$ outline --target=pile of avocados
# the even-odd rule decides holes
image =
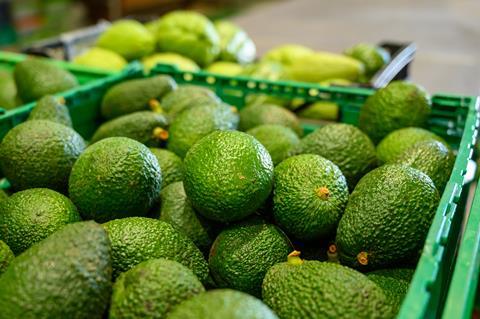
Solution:
[[[305,136],[297,116],[287,109],[271,103],[250,105],[240,108],[226,104],[210,89],[189,85],[178,86],[170,76],[158,75],[118,83],[109,88],[98,106],[99,126],[93,136],[82,136],[75,131],[66,101],[48,94],[28,97],[38,100],[27,120],[11,129],[0,142],[0,169],[12,187],[0,192],[0,319],[31,318],[135,318],[202,319],[395,318],[407,292],[428,231],[454,163],[454,150],[440,137],[425,129],[432,106],[428,94],[413,83],[395,82],[369,96],[360,113],[358,126],[340,123],[327,124]]]

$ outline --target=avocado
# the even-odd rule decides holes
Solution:
[[[157,111],[158,105],[158,101],[166,94],[176,88],[176,83],[170,76],[164,75],[154,76],[156,77],[129,80],[112,86],[106,93],[103,98],[101,106],[101,113],[104,118],[111,119],[127,114],[139,111],[149,110]]]
[[[427,130],[415,127],[409,127],[394,131],[386,136],[377,146],[376,150],[379,163],[381,164],[388,163],[392,163],[405,151],[417,143],[423,141],[439,141],[448,147],[448,145],[442,138]]]
[[[67,318],[96,318],[100,319],[109,301],[112,286],[111,279],[112,272],[109,240],[101,226],[91,221],[70,224],[59,230],[44,240],[34,245],[19,256],[15,258],[0,279],[0,318],[18,319]]]
[[[217,130],[233,130],[237,128],[238,122],[238,115],[235,108],[225,104],[218,105],[201,105],[184,111],[175,118],[172,123],[169,130],[168,149],[178,155],[179,157],[184,158],[189,149],[199,140],[210,133]]]
[[[182,182],[174,182],[163,189],[160,193],[160,200],[161,204],[160,209],[159,219],[168,223],[191,239],[198,248],[203,252],[208,252],[209,249],[213,241],[212,235],[213,231],[211,223],[196,213],[185,193]]]
[[[291,128],[274,124],[263,124],[255,127],[245,132],[255,137],[267,150],[271,156],[274,165],[276,165],[288,157],[289,151],[300,143],[300,140],[296,134]]]
[[[172,183],[182,181],[184,172],[184,167],[182,159],[172,152],[168,150],[156,148],[150,148],[150,151],[154,154],[157,159],[161,169],[162,173],[162,188],[163,188]]]
[[[96,131],[92,137],[91,142],[92,144],[100,140],[110,137],[127,137],[137,141],[147,146],[158,147],[168,139],[168,131],[166,130],[167,120],[164,115],[149,111],[138,111],[115,118],[102,124]]]
[[[299,136],[303,136],[303,130],[297,117],[290,111],[282,107],[272,104],[253,104],[243,108],[240,112],[240,119],[239,130],[246,131],[262,124],[276,124],[285,126],[290,128]]]
[[[376,144],[391,132],[406,127],[416,126],[421,127],[427,125],[427,120],[431,112],[431,101],[427,93],[421,88],[413,83],[400,81],[393,81],[384,88],[380,89],[367,99],[360,111],[359,120],[359,128],[367,134],[372,140]]]
[[[160,104],[162,110],[168,114],[170,119],[172,120],[179,114],[185,110],[202,105],[217,105],[221,103],[221,100],[216,96],[214,92],[207,88],[193,85],[182,85],[175,90],[165,95],[162,99]]]
[[[79,221],[81,220],[76,208],[71,201],[65,196],[55,191],[44,188],[34,188],[15,193],[0,204],[0,239],[6,242],[16,256],[18,255],[35,243],[42,240],[63,227],[67,224]]]
[[[230,288],[248,293],[257,297],[261,298],[261,287],[263,279],[268,269],[277,263],[284,261],[285,257],[292,250],[292,246],[288,238],[279,228],[274,225],[258,220],[251,222],[244,222],[226,229],[221,232],[215,240],[210,250],[209,261],[209,266],[214,280],[219,288]]]
[[[340,109],[338,104],[330,101],[318,101],[305,107],[295,111],[298,117],[308,119],[320,120],[331,121],[337,121],[339,118]]]
[[[414,273],[414,269],[402,268],[396,269],[384,269],[371,272],[367,273],[367,277],[381,288],[386,296],[389,303],[392,306],[393,312],[396,316],[401,306],[402,302],[408,291],[409,285]]]
[[[277,264],[270,268],[264,279],[262,289],[263,301],[274,310],[277,315],[283,319],[312,318],[392,318],[391,308],[383,291],[363,274],[347,267],[335,263],[303,260],[298,257],[299,251],[295,251],[288,256],[288,261]]]
[[[348,188],[346,180],[339,168],[332,162],[318,155],[308,154],[303,154],[288,158],[275,168],[275,177],[273,199],[275,221],[290,235],[301,240],[308,241],[327,237],[334,232],[348,200]]]
[[[236,221],[246,217],[259,209],[269,196],[273,185],[273,163],[267,150],[253,137],[245,133],[234,131],[216,131],[204,137],[191,147],[184,161],[185,168],[184,183],[185,191],[193,206],[200,214],[209,219],[222,222]]]
[[[452,151],[439,141],[432,140],[430,141],[424,141],[416,143],[396,158],[395,163],[407,165],[423,172],[431,178],[440,194],[442,193],[448,181],[455,162],[455,157]]]
[[[367,135],[354,126],[347,124],[337,123],[327,125],[317,129],[313,132],[302,139],[298,147],[291,152],[295,154],[317,154],[331,161],[338,166],[347,180],[350,189],[354,188],[359,179],[376,166],[376,154],[374,145]]]
[[[166,319],[255,319],[278,319],[274,312],[260,300],[250,295],[239,291],[228,289],[215,289],[207,292],[199,294],[185,301],[180,304],[170,312]]]
[[[14,108],[18,105],[21,104],[18,98],[17,94],[17,90],[14,78],[12,73],[0,70],[0,107],[9,110]]]
[[[36,105],[32,110],[27,120],[46,120],[54,122],[65,125],[65,126],[72,127],[72,121],[68,109],[65,105],[65,100],[51,95],[46,95],[37,101]]]
[[[1,202],[9,198],[9,194],[3,189],[0,189],[0,202]]]
[[[142,217],[130,217],[109,221],[103,225],[107,232],[112,245],[113,274],[115,279],[121,273],[132,268],[143,261],[156,258],[164,258],[176,261],[191,269],[202,283],[206,283],[208,276],[208,265],[202,254],[190,239],[169,224],[163,221]]]
[[[339,256],[341,262],[352,267],[368,270],[395,265],[403,261],[407,261],[415,257],[422,247],[439,202],[439,195],[431,179],[425,174],[413,168],[404,165],[391,164],[380,167],[366,174],[359,182],[350,196],[347,206],[338,226],[336,240]]]
[[[6,243],[4,241],[0,240],[0,275],[5,272],[8,267],[15,257],[13,253]]]
[[[390,54],[386,50],[381,47],[366,43],[359,43],[345,50],[344,54],[357,60],[363,63],[365,67],[365,75],[369,78],[375,74],[378,71],[386,64],[390,61]]]
[[[35,120],[22,123],[11,129],[3,139],[0,145],[0,164],[1,170],[12,186],[17,191],[29,188],[48,188],[62,192],[66,192],[70,172],[74,163],[86,147],[82,137],[71,128],[54,122],[42,120]]]
[[[69,195],[84,219],[93,219],[100,222],[104,222],[112,219],[133,216],[146,215],[148,211],[156,201],[161,188],[162,180],[161,170],[156,158],[146,146],[134,140],[123,137],[109,137],[89,146],[74,164],[69,181]]]
[[[205,291],[205,289],[202,284],[190,269],[175,261],[164,259],[151,259],[141,263],[126,272],[121,274],[113,285],[113,290],[109,314],[109,319],[124,318],[155,318],[162,319],[179,303]]]
[[[14,71],[14,76],[18,93],[22,100],[25,103],[37,100],[46,95],[63,92],[78,86],[77,79],[69,72],[45,60],[37,58],[29,58],[16,64]]]

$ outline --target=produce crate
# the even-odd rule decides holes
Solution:
[[[436,317],[440,315],[448,284],[459,236],[459,230],[463,217],[463,209],[466,196],[464,180],[468,160],[471,158],[479,124],[478,98],[447,95],[433,95],[433,110],[429,120],[429,129],[446,139],[458,152],[453,171],[443,194],[431,227],[408,294],[403,304],[399,318],[417,318]],[[264,94],[285,99],[299,98],[311,102],[324,100],[336,102],[340,108],[340,121],[352,124],[357,124],[360,109],[366,100],[374,91],[370,89],[358,88],[327,87],[289,82],[277,82],[238,77],[220,76],[205,72],[184,72],[167,65],[159,65],[153,69],[152,74],[169,74],[180,84],[192,84],[210,87],[226,102],[241,108],[245,105],[246,98],[251,94]],[[144,77],[140,65],[134,64],[120,73],[109,77],[101,81],[96,81],[71,91],[64,95],[72,116],[75,129],[87,139],[91,137],[100,120],[99,108],[102,97],[109,87],[126,79]],[[0,139],[12,127],[25,119],[34,104],[0,117]],[[320,126],[318,123],[302,123],[304,130],[308,133]],[[7,187],[7,182],[0,186]]]
[[[475,195],[464,230],[460,245],[456,262],[445,305],[445,309],[443,313],[443,318],[458,318],[464,319],[471,318],[476,301],[480,271],[480,185],[477,184]]]
[[[115,72],[89,67],[74,64],[63,61],[51,59],[50,62],[72,73],[76,78],[80,85],[83,85],[91,82],[97,80],[107,77],[115,73]],[[0,51],[0,70],[4,70],[8,71],[13,72],[16,64],[28,58],[28,55],[21,54],[3,51]],[[0,113],[4,113],[6,111],[0,106]]]

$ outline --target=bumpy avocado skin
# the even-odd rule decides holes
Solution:
[[[161,107],[164,112],[168,114],[169,118],[172,120],[179,114],[184,111],[197,106],[206,105],[217,105],[221,104],[221,101],[215,93],[209,89],[204,87],[189,85],[182,85],[175,90],[165,95],[161,101]]]
[[[240,223],[222,231],[216,239],[211,248],[209,258],[209,266],[213,277],[218,287],[229,288],[246,292],[257,297],[261,298],[261,286],[264,277],[269,268],[278,263],[286,260],[286,256],[293,250],[292,246],[288,238],[279,228],[274,225],[265,223],[261,221],[248,222]]]
[[[163,318],[177,305],[183,301],[205,291],[205,289],[193,272],[188,268],[177,262],[161,258],[148,260],[143,262],[126,272],[121,274],[113,286],[113,290],[109,315],[109,319],[124,318],[146,318],[159,319]]]
[[[246,131],[262,124],[276,124],[289,127],[299,136],[303,136],[303,130],[300,125],[299,119],[289,110],[280,106],[272,104],[262,104],[258,105],[251,105],[245,108],[240,111],[240,119],[239,130]]]
[[[153,100],[159,100],[166,94],[170,92],[176,88],[176,83],[170,76],[160,75],[151,78],[135,79],[120,83],[110,88],[103,98],[101,108],[101,113],[104,118],[111,119],[127,114],[139,111],[149,110],[151,107],[150,102]]]
[[[9,131],[0,145],[0,169],[16,191],[32,188],[48,188],[62,192],[67,191],[68,179],[73,165],[85,148],[85,143],[82,137],[72,129],[63,125],[49,121],[41,120],[27,121],[18,125]]]
[[[175,229],[169,224],[165,222],[153,219],[142,217],[130,217],[126,218],[113,220],[104,224],[103,225],[107,232],[112,246],[112,261],[114,278],[143,261],[156,258],[164,258],[176,261],[191,269],[203,284],[207,281],[208,273],[208,264],[200,251],[188,237]]]
[[[455,156],[452,151],[442,143],[437,141],[424,141],[415,144],[397,157],[395,163],[407,165],[413,168],[420,170],[431,178],[440,194],[442,193],[451,174],[455,160]]]
[[[255,212],[266,200],[270,194],[273,184],[273,164],[270,156],[265,148],[256,140],[248,134],[236,131],[216,131],[206,136],[193,145],[184,160],[185,168],[184,185],[186,193],[194,207],[202,216],[216,221],[225,222],[240,220]]]
[[[255,137],[267,150],[271,156],[273,163],[275,166],[285,159],[290,155],[290,150],[296,147],[300,142],[300,140],[296,134],[291,128],[274,124],[263,124],[265,125],[260,125],[249,130],[246,133]]]
[[[382,289],[386,296],[389,302],[392,307],[394,314],[397,314],[400,308],[402,302],[408,291],[409,285],[414,273],[414,269],[402,268],[394,269],[384,269],[371,272],[366,274],[368,278],[375,283]]]
[[[9,265],[14,259],[15,257],[13,253],[6,243],[1,240],[0,241],[0,275],[4,272],[5,272]]]
[[[347,180],[350,189],[353,189],[360,178],[376,166],[376,155],[375,146],[367,135],[354,126],[348,124],[338,123],[324,126],[316,130],[302,139],[298,147],[292,151],[293,154],[316,154],[326,158],[338,166]]]
[[[31,247],[19,256],[15,258],[0,279],[0,318],[18,319],[59,318],[101,318],[110,298],[112,273],[110,244],[106,233],[101,226],[92,221],[69,224],[49,237]]]
[[[420,171],[404,165],[390,164],[373,170],[362,178],[352,193],[337,230],[336,242],[341,262],[352,267],[368,270],[393,266],[397,263],[408,260],[416,256],[423,245],[426,236],[439,202],[439,195],[431,179]]]
[[[324,238],[334,233],[348,200],[348,188],[346,180],[339,168],[330,161],[318,155],[308,154],[303,154],[288,158],[275,168],[275,182],[273,196],[274,217],[276,222],[290,235],[298,239],[307,241]]]
[[[168,150],[156,148],[150,148],[150,150],[156,157],[159,163],[162,173],[162,188],[163,188],[173,183],[182,181],[184,173],[184,167],[182,159],[172,152]]]
[[[134,140],[123,137],[111,137],[102,140],[88,147],[73,166],[69,181],[69,195],[84,219],[93,219],[99,222],[104,222],[112,219],[133,216],[146,215],[148,211],[156,201],[161,188],[162,180],[161,170],[156,158],[146,146]]]
[[[150,147],[158,147],[165,142],[166,138],[162,139],[162,136],[156,130],[161,129],[160,132],[166,132],[166,128],[169,123],[164,115],[149,111],[140,111],[118,117],[102,124],[95,132],[91,140],[92,144],[100,140],[110,137],[127,137],[135,140]]]
[[[168,149],[178,155],[179,157],[184,158],[189,150],[198,140],[214,131],[221,130],[235,130],[238,125],[238,115],[236,109],[226,104],[220,104],[218,105],[201,105],[185,110],[174,119],[170,127],[169,132]]]
[[[215,237],[213,235],[213,225],[203,217],[196,213],[185,193],[182,182],[175,182],[162,189],[160,196],[160,220],[167,222],[180,231],[189,237],[202,252],[207,253]]]
[[[216,289],[197,295],[190,299],[182,303],[173,310],[167,317],[167,319],[223,319],[227,318],[232,319],[278,319],[274,312],[260,300],[250,295],[239,291],[228,289]]]
[[[47,95],[37,101],[36,105],[31,112],[27,120],[46,120],[55,122],[72,128],[72,120],[69,113],[68,109],[64,103],[61,103],[59,99],[55,96]]]
[[[360,112],[359,121],[359,126],[372,140],[376,144],[383,138],[391,132],[400,128],[416,126],[421,127],[425,126],[431,111],[431,102],[426,92],[415,84],[401,81],[395,81],[381,89],[367,99]]]
[[[363,274],[347,267],[335,263],[304,260],[302,264],[293,264],[286,262],[277,264],[268,271],[263,282],[262,293],[264,302],[273,309],[278,316],[283,319],[312,318],[392,318],[391,308],[383,291]]]
[[[55,191],[44,188],[34,188],[15,193],[6,200],[0,203],[0,239],[6,242],[13,252],[17,255],[24,251],[34,244],[46,238],[63,227],[67,224],[80,221],[80,216],[76,208],[69,198]]]
[[[431,132],[425,129],[414,127],[409,127],[394,131],[385,137],[377,146],[376,150],[379,164],[392,163],[408,149],[415,145],[417,143],[424,141],[438,141],[442,143],[448,148],[448,145],[442,138]]]

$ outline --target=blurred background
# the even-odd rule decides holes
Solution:
[[[416,42],[417,50],[414,62],[410,69],[410,78],[432,92],[450,92],[462,94],[478,94],[480,85],[480,0],[412,0],[392,1],[370,0],[365,1],[351,0],[334,1],[322,0],[288,0],[280,1],[226,0],[199,1],[191,0],[32,0],[0,0],[0,49],[19,50],[40,40],[96,23],[103,19],[112,21],[124,17],[133,17],[143,22],[151,20],[169,11],[182,8],[200,11],[213,19],[228,18],[246,30],[256,44],[259,56],[275,46],[287,43],[298,43],[315,49],[338,52],[358,42],[378,43],[382,41]]]

